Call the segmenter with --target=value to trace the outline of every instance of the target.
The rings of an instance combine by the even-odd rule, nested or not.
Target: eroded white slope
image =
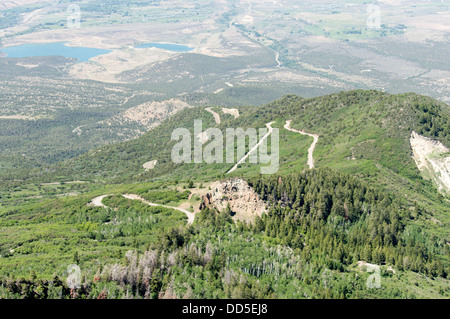
[[[419,170],[424,173],[424,178],[430,178],[435,181],[440,191],[450,192],[450,156],[449,149],[440,142],[423,136],[413,131],[412,131],[410,139],[411,146],[413,153],[413,158]]]

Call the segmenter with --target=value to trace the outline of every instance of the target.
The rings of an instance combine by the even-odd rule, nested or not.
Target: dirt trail
[[[313,156],[314,150],[318,141],[319,135],[317,134],[313,134],[307,133],[303,131],[296,130],[290,127],[292,120],[287,120],[285,125],[284,128],[290,131],[298,133],[303,135],[307,135],[313,137],[314,139],[313,143],[312,144],[308,150],[308,164],[310,169],[314,168],[314,160]]]
[[[206,108],[205,110],[212,114],[214,117],[216,124],[220,124],[221,123],[221,119],[219,114],[214,111],[210,108]]]
[[[177,210],[183,213],[185,213],[188,218],[188,224],[192,224],[195,218],[195,214],[188,211],[184,209],[175,207],[158,204],[149,202],[144,199],[138,195],[134,194],[123,194],[122,196],[125,198],[133,200],[138,200],[150,206],[159,206],[171,209]],[[108,196],[112,196],[110,195],[104,195],[96,197],[92,200],[90,204],[91,206],[108,208],[102,202],[102,200]]]
[[[143,198],[138,195],[134,194],[124,194],[123,197],[133,200],[138,200],[150,206],[159,206],[171,209],[177,210],[181,212],[185,213],[188,218],[188,224],[192,224],[195,218],[195,214],[188,211],[182,208],[175,207],[164,205],[152,203],[147,201]]]
[[[239,165],[244,162],[248,158],[250,154],[257,150],[259,146],[263,143],[264,140],[268,138],[268,136],[272,133],[273,129],[271,126],[274,122],[269,122],[271,123],[267,123],[266,126],[268,129],[268,131],[254,147],[243,157],[236,163],[234,167],[227,172],[227,174],[229,174],[236,170]]]
[[[92,206],[97,207],[101,207],[108,208],[102,202],[102,200],[108,196],[112,196],[109,194],[105,195],[99,196],[93,199],[89,205]]]
[[[222,108],[222,112],[225,114],[229,114],[233,116],[234,116],[235,119],[239,118],[240,116],[239,110],[237,109]]]

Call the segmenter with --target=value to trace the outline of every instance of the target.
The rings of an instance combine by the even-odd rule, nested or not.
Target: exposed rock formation
[[[257,215],[261,215],[262,213],[267,211],[266,204],[252,188],[242,179],[237,178],[229,180],[215,183],[211,185],[211,192],[203,196],[202,197],[202,203],[200,208],[215,208],[220,211],[225,210],[229,204],[231,211],[236,214],[233,218],[243,220],[251,220]]]
[[[149,130],[153,128],[158,125],[161,121],[167,118],[181,110],[186,108],[190,108],[191,106],[185,102],[179,100],[173,99],[160,102],[153,101],[144,103],[137,106],[129,109],[114,119],[124,122],[136,122],[144,126]]]
[[[442,144],[442,143],[420,135],[413,131],[411,135],[410,141],[414,159],[418,168],[423,174],[424,178],[433,180],[436,184],[439,190],[443,192],[450,192],[450,156],[449,149]]]
[[[205,208],[213,209],[215,208],[213,204],[212,205],[211,197],[212,197],[210,193],[206,193],[208,194],[202,196],[202,201],[199,208],[201,210]]]

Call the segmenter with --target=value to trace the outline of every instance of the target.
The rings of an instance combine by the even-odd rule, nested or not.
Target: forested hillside
[[[449,197],[439,193],[432,183],[423,179],[411,156],[410,135],[412,130],[450,146],[449,106],[429,98],[413,94],[393,95],[375,91],[352,91],[309,99],[290,95],[261,107],[239,107],[239,118],[223,113],[219,107],[198,107],[182,110],[138,139],[93,150],[81,156],[56,165],[47,171],[36,170],[29,173],[29,180],[4,182],[0,195],[4,203],[0,208],[0,297],[21,298],[448,298],[450,266]],[[231,174],[226,174],[233,164],[174,164],[171,159],[171,133],[175,128],[184,127],[191,130],[196,119],[203,119],[203,129],[214,127],[224,130],[228,127],[264,127],[269,121],[280,130],[280,170],[274,175],[259,175],[259,165],[244,163]],[[249,223],[239,221],[230,207],[219,209],[207,201],[213,182],[234,177],[244,178],[268,208],[261,216],[254,214]],[[319,138],[313,154],[316,168],[308,169],[307,158],[312,138],[283,128],[289,119],[295,129],[318,134]],[[68,264],[79,264],[83,274],[81,288],[70,290],[65,281]],[[369,267],[379,267],[381,287],[368,289]],[[192,225],[179,208],[196,215]],[[145,170],[142,164],[156,160],[154,168]],[[218,125],[210,110],[220,115],[221,121]],[[26,199],[23,194],[39,194]],[[76,183],[53,183],[70,180]],[[125,199],[125,194],[136,194]]]
[[[322,169],[298,174],[264,180],[257,179],[250,183],[258,193],[273,205],[273,210],[261,221],[257,221],[254,227],[283,244],[303,251],[308,247],[305,254],[328,260],[330,267],[342,267],[358,260],[363,260],[377,264],[388,264],[400,269],[412,270],[434,276],[438,275],[445,277],[450,269],[448,263],[450,250],[444,238],[432,238],[414,225],[414,221],[427,211],[422,207],[408,207],[404,201],[390,194],[372,187],[354,178],[327,170]],[[443,266],[443,259],[447,265]]]
[[[310,139],[288,131],[283,127],[287,119],[292,121],[293,129],[303,130],[320,136],[314,152],[315,167],[329,167],[364,179],[387,189],[406,194],[411,201],[425,202],[429,205],[438,205],[440,211],[446,206],[430,181],[423,179],[411,155],[410,135],[412,131],[437,140],[450,148],[450,106],[430,98],[413,94],[391,95],[383,92],[358,90],[306,99],[292,95],[259,107],[239,107],[240,117],[236,118],[228,114],[221,114],[222,122],[216,125],[212,116],[202,107],[183,110],[136,140],[95,149],[79,157],[59,164],[44,172],[36,170],[30,173],[33,179],[51,181],[60,180],[97,179],[110,182],[144,181],[155,178],[176,180],[188,178],[215,179],[223,177],[233,164],[174,164],[171,158],[171,151],[176,142],[171,140],[171,134],[175,128],[187,128],[193,133],[194,120],[202,119],[204,131],[210,127],[220,128],[224,134],[226,128],[264,128],[266,123],[274,121],[273,127],[280,129],[280,173],[299,171],[307,168],[307,150],[311,144]],[[250,176],[258,173],[259,167],[244,162],[234,174]],[[154,160],[158,162],[153,170],[144,170],[142,164]]]
[[[419,208],[412,210],[394,196],[380,191],[350,176],[327,169],[319,169],[291,175],[248,180],[269,204],[269,211],[250,224],[232,221],[232,212],[205,208],[198,214],[192,226],[160,226],[170,211],[150,209],[117,196],[105,199],[104,204],[119,210],[75,208],[74,203],[67,203],[63,213],[55,215],[46,221],[37,210],[10,213],[2,215],[2,220],[18,230],[23,223],[17,217],[27,216],[29,228],[48,224],[52,231],[41,228],[42,235],[26,241],[10,257],[0,259],[4,268],[0,290],[2,296],[22,298],[276,298],[435,298],[449,297],[449,250],[445,239],[430,236],[413,222],[426,212]],[[70,290],[59,277],[64,275],[61,266],[76,262],[83,270],[83,281],[80,289]],[[360,260],[380,266],[381,288],[367,289],[366,283],[370,273],[357,265]],[[69,258],[63,263],[56,253],[62,249],[70,249]],[[13,271],[19,260],[27,260],[26,267]],[[39,268],[45,257],[48,261],[57,257],[59,261],[47,262],[45,271]],[[75,236],[67,247],[62,240],[67,236]],[[72,235],[65,231],[75,227],[77,231]],[[153,193],[157,190],[140,188],[144,192]],[[157,237],[145,235],[156,231]],[[171,192],[159,193],[172,197]]]
[[[239,107],[241,115],[236,119],[229,115],[222,114],[222,124],[216,124],[210,114],[201,107],[183,110],[138,139],[93,150],[80,157],[68,161],[53,167],[54,175],[44,174],[45,178],[63,176],[76,178],[96,176],[106,180],[118,179],[122,181],[133,180],[138,176],[149,178],[165,175],[183,175],[187,168],[192,169],[198,168],[187,165],[174,165],[170,159],[170,153],[175,142],[170,139],[173,130],[178,127],[192,129],[194,120],[201,119],[203,123],[203,128],[216,127],[224,130],[228,127],[248,127],[263,128],[269,121],[275,121],[274,127],[282,129],[286,120],[292,120],[292,127],[320,134],[320,140],[316,152],[317,166],[329,166],[351,173],[361,173],[368,175],[384,175],[388,172],[410,179],[418,178],[417,170],[411,157],[409,138],[412,130],[424,135],[439,140],[450,148],[450,107],[446,104],[424,96],[420,96],[412,93],[395,95],[374,91],[357,90],[306,99],[292,95],[259,107]],[[142,175],[142,164],[152,159],[157,159],[160,165],[154,170]],[[201,166],[217,174],[225,173],[227,165],[217,165],[213,168]],[[294,134],[286,134],[281,143],[281,147],[289,142]],[[280,159],[290,164],[295,163],[295,158],[293,153],[291,157]]]

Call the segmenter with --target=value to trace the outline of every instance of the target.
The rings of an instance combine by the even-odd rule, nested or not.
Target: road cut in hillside
[[[206,108],[205,110],[212,114],[215,120],[216,124],[221,124],[221,119],[219,114],[214,111],[210,108]]]
[[[304,135],[310,136],[314,138],[313,142],[308,150],[308,164],[310,169],[314,168],[314,159],[313,154],[317,143],[319,138],[319,134],[312,134],[302,131],[297,130],[290,127],[292,120],[287,120],[285,125],[284,128],[290,131],[298,133]]]
[[[257,150],[259,146],[263,143],[264,140],[268,138],[268,136],[272,133],[273,129],[271,126],[274,122],[269,122],[271,123],[267,123],[266,126],[268,129],[268,131],[253,148],[236,163],[227,173],[228,174],[229,174],[236,170],[238,166],[244,162],[250,155],[252,153]]]

